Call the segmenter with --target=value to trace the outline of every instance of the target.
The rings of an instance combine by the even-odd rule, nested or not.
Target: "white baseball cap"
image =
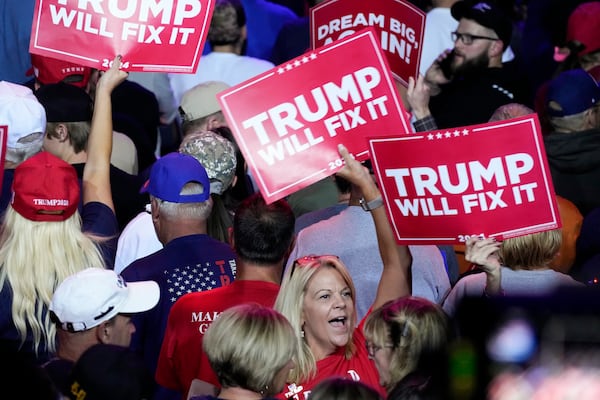
[[[25,86],[5,81],[0,81],[0,125],[8,125],[8,130],[7,147],[14,149],[19,149],[26,148],[32,145],[39,145],[40,149],[43,143],[43,135],[46,129],[46,115],[44,107],[39,102],[31,90],[31,89]],[[34,133],[40,133],[35,138],[36,143],[26,142],[19,141],[23,138]]]
[[[112,270],[97,268],[89,268],[69,276],[59,285],[55,291],[49,308],[53,321],[65,330],[72,332],[84,331],[95,327],[121,313],[136,313],[146,311],[154,307],[159,302],[160,292],[158,284],[153,281],[125,282],[123,278]]]

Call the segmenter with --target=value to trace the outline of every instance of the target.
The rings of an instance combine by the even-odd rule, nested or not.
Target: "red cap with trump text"
[[[14,178],[12,186],[12,194],[11,205],[14,210],[26,219],[34,221],[64,221],[73,215],[78,207],[80,192],[79,182],[75,169],[69,164],[57,157],[47,152],[40,152],[21,163],[14,171]]]

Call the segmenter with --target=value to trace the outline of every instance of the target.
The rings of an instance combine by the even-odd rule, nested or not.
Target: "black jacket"
[[[600,129],[593,129],[584,131],[571,133],[553,133],[544,137],[544,142],[549,165],[556,194],[566,198],[574,203],[584,216],[594,208],[600,207]]]

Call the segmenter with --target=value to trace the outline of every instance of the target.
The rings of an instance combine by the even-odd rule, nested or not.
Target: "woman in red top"
[[[305,400],[318,382],[330,376],[342,376],[361,381],[377,389],[384,395],[385,391],[380,385],[377,371],[365,348],[365,340],[362,330],[362,323],[357,327],[355,304],[355,289],[352,279],[342,261],[335,256],[308,256],[296,260],[286,272],[274,307],[288,318],[295,330],[299,347],[294,358],[295,366],[290,372],[288,383],[277,397],[286,400]],[[344,146],[340,145],[339,150],[346,164],[337,174],[355,185],[362,191],[364,202],[368,204],[375,223],[381,256],[384,266],[373,308],[377,308],[389,300],[410,294],[409,271],[412,259],[408,247],[398,246],[382,204],[380,191],[368,170],[352,157]]]

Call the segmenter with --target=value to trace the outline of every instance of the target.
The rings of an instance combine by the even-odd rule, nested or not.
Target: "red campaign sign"
[[[218,96],[225,116],[264,198],[270,203],[335,173],[343,165],[336,146],[342,142],[360,161],[368,158],[366,134],[405,134],[411,131],[387,64],[371,27],[344,39],[305,54],[223,92]]]
[[[0,166],[2,170],[4,172],[6,153],[6,149],[8,133],[8,126],[4,125],[5,126],[0,126]],[[0,177],[0,188],[2,187],[3,179],[3,175],[5,174],[1,174]]]
[[[471,236],[495,237],[501,239],[558,228],[561,224],[537,114],[520,118],[479,125],[383,138],[369,137],[371,159],[384,197],[384,201],[398,242],[405,244],[463,243]]]
[[[385,53],[394,78],[406,85],[409,77],[416,77],[418,73],[426,14],[408,1],[398,0],[329,0],[310,9],[310,22],[311,44],[314,49],[350,35],[367,26],[372,26],[376,30],[381,46]]]
[[[123,69],[130,71],[195,72],[197,68],[208,30],[214,6],[214,0],[133,0],[126,1],[109,0],[36,0],[29,52],[104,70],[108,68],[116,55],[121,54],[123,58]]]

